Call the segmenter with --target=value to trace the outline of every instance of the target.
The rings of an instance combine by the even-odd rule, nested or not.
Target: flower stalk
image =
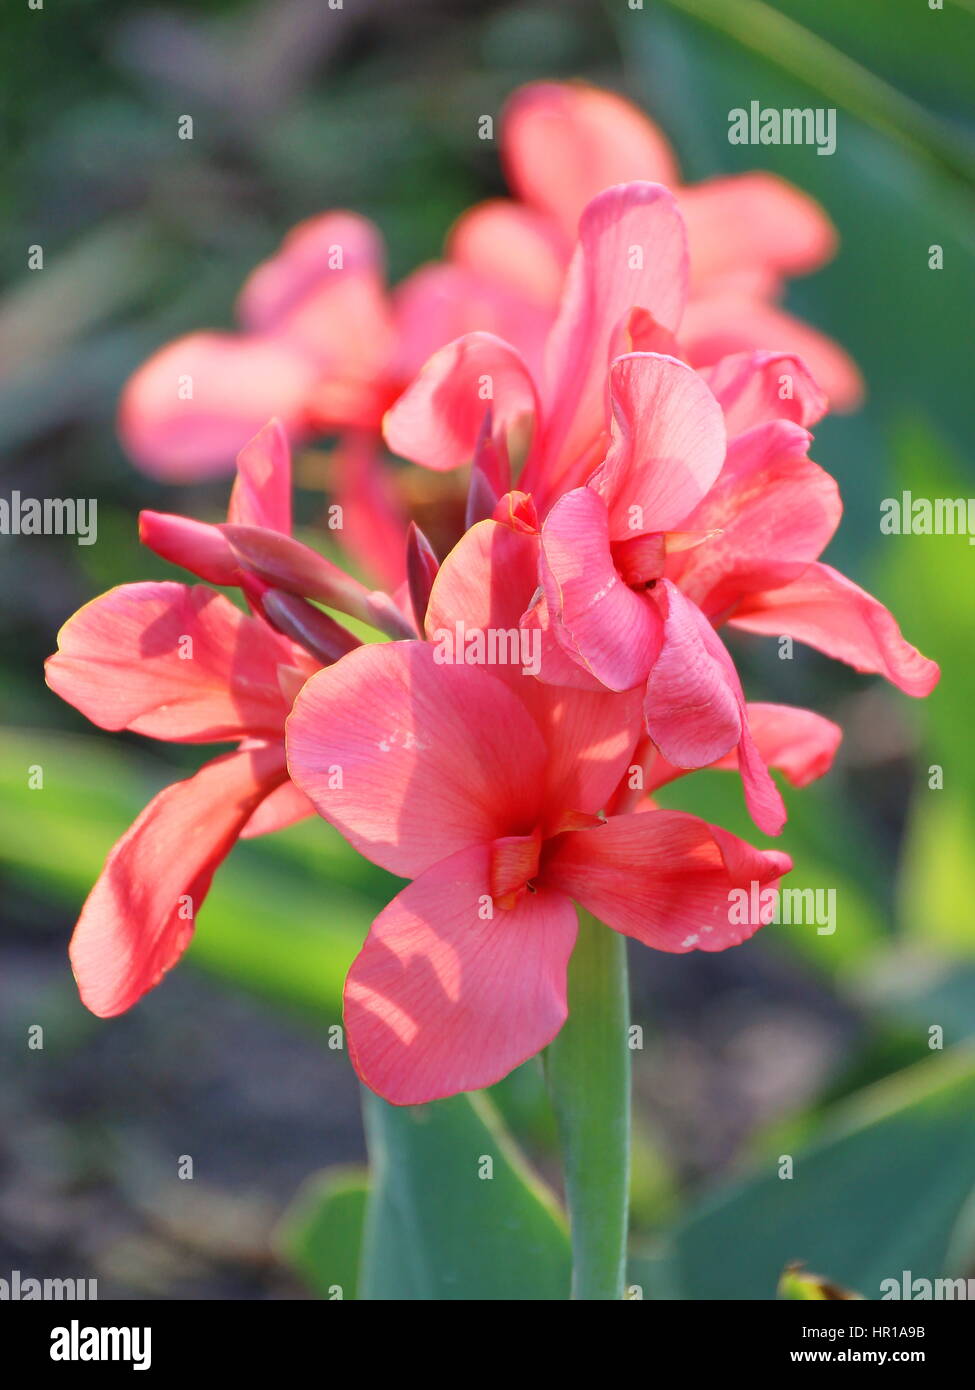
[[[573,1261],[572,1299],[607,1302],[623,1299],[629,1206],[630,1110],[629,995],[625,938],[580,909],[579,935],[569,966],[569,1018],[547,1052],[547,1074],[555,1108],[563,1157],[566,1198],[570,1220]]]

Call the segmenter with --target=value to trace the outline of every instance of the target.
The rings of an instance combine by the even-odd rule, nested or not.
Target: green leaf
[[[394,1107],[367,1093],[365,1111],[373,1183],[367,1218],[360,1297],[371,1300],[420,1301],[567,1300],[570,1286],[570,1252],[566,1222],[550,1193],[530,1171],[486,1095],[480,1093],[407,1108]]]
[[[831,43],[763,0],[666,0],[669,5],[724,34],[745,48],[777,65],[785,74],[812,87],[833,105],[842,106],[887,135],[895,138],[916,153],[938,157],[951,169],[971,181],[975,179],[975,166],[970,145],[915,101]]]
[[[332,1300],[355,1298],[359,1281],[360,1259],[369,1184],[367,1171],[360,1168],[327,1169],[315,1175],[306,1182],[285,1214],[275,1236],[275,1244],[281,1256],[321,1298]]]
[[[968,1046],[926,1061],[845,1101],[825,1120],[814,1143],[794,1155],[794,1177],[779,1178],[777,1156],[770,1156],[768,1173],[740,1183],[703,1203],[674,1233],[670,1250],[672,1269],[682,1297],[694,1299],[772,1299],[782,1269],[793,1261],[828,1271],[831,1279],[872,1299],[881,1297],[883,1279],[901,1279],[902,1270],[929,1279],[962,1273],[972,1250],[952,1243],[955,1228],[975,1185],[975,1051]]]
[[[776,0],[776,8],[903,89],[909,89],[932,105],[953,101],[970,103],[975,92],[975,68],[970,60],[975,44],[975,11],[970,0],[945,0],[944,8],[936,11],[914,0],[858,0],[854,7],[846,0]]]

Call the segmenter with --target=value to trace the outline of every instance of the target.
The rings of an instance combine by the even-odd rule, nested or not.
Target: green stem
[[[569,967],[569,1018],[547,1052],[547,1069],[561,1141],[573,1253],[572,1298],[584,1300],[619,1300],[623,1298],[628,1217],[630,1138],[630,1053],[628,1043],[629,1003],[625,938],[580,910],[579,936]]]

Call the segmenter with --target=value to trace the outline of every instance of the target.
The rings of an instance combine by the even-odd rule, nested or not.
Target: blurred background
[[[159,344],[200,327],[230,327],[237,288],[295,221],[330,207],[352,207],[375,219],[388,243],[391,281],[438,254],[450,223],[471,202],[504,191],[495,144],[475,139],[475,122],[525,80],[581,76],[636,99],[674,142],[687,181],[755,167],[777,171],[821,200],[841,234],[836,261],[790,289],[788,305],[852,352],[868,382],[864,409],[818,426],[814,457],[840,480],[847,514],[827,558],[890,605],[908,637],[943,665],[942,685],[923,705],[798,646],[793,662],[778,661],[774,641],[737,644],[748,690],[817,709],[844,725],[844,748],[826,780],[787,796],[794,885],[836,890],[836,933],[774,925],[746,947],[715,956],[632,953],[634,1016],[645,1031],[635,1062],[634,1281],[658,1297],[769,1298],[788,1259],[876,1298],[883,1277],[975,1273],[975,857],[973,849],[975,557],[964,536],[881,536],[880,501],[907,489],[922,498],[975,496],[971,442],[975,9],[965,0],[934,10],[914,0],[694,0],[498,2],[348,0],[340,13],[319,0],[66,1],[9,13],[0,326],[0,433],[5,495],[97,497],[99,543],[86,548],[65,537],[0,537],[2,693],[0,843],[0,1276],[97,1277],[100,1297],[291,1298],[320,1295],[355,1278],[365,1155],[358,1090],[345,1053],[328,1048],[345,971],[390,885],[318,820],[239,848],[218,874],[186,964],[127,1016],[101,1023],[79,1006],[65,955],[72,924],[110,846],[154,792],[208,754],[98,733],[43,686],[42,667],[60,625],[80,604],[118,582],[177,575],[137,544],[136,515],[141,506],[217,518],[227,484],[168,488],[134,471],[114,438],[114,409],[123,380]],[[729,146],[727,111],[755,99],[767,106],[837,106],[838,149]],[[497,1107],[540,1172],[558,1189],[553,1128],[537,1063],[495,1088]],[[760,841],[743,814],[737,778],[699,773],[660,797]],[[44,245],[44,274],[26,271],[26,247]],[[177,117],[194,113],[194,140],[175,140]],[[299,461],[299,479],[315,482],[316,450]],[[310,487],[299,507],[311,519],[323,498]],[[795,1178],[779,1178],[779,1156],[793,1156]],[[44,1028],[43,1050],[26,1045],[33,1025]],[[943,246],[943,270],[929,269],[931,246]],[[194,1181],[177,1177],[188,1154]]]

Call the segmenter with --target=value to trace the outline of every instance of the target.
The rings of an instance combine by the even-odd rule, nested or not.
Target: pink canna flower
[[[114,1016],[130,1007],[176,963],[191,940],[197,914],[215,872],[238,838],[267,833],[312,814],[312,806],[288,778],[284,745],[284,726],[295,694],[309,675],[359,642],[314,606],[271,589],[243,571],[222,528],[146,512],[142,519],[143,539],[163,554],[217,584],[243,586],[256,611],[249,617],[209,587],[168,582],[124,584],[87,604],[65,624],[45,669],[48,685],[98,726],[180,743],[232,743],[236,748],[158,794],[114,847],[83,908],[72,939],[70,957],[83,1002],[98,1016]],[[287,439],[280,425],[272,422],[240,454],[228,520],[238,527],[290,532],[290,464]]]
[[[280,417],[293,440],[330,432],[341,437],[332,475],[334,496],[346,512],[341,541],[389,589],[401,583],[403,544],[410,507],[380,457],[379,434],[383,413],[438,348],[474,330],[495,334],[511,344],[536,378],[540,376],[544,345],[559,308],[581,211],[607,185],[638,179],[677,183],[677,168],[662,136],[633,106],[615,95],[585,86],[542,83],[522,88],[510,101],[502,123],[502,158],[519,201],[494,200],[465,213],[448,238],[446,259],[420,268],[391,294],[386,291],[380,237],[368,221],[348,212],[329,212],[300,224],[246,282],[238,302],[239,332],[191,334],[159,350],[128,382],[120,403],[119,428],[124,447],[142,469],[166,479],[191,479],[227,471],[236,452],[271,414]],[[733,351],[770,345],[802,353],[839,408],[855,404],[860,392],[858,372],[841,350],[774,304],[786,277],[814,268],[833,252],[833,231],[817,204],[781,180],[757,173],[680,189],[678,202],[690,229],[693,275],[682,331],[682,354],[695,365],[708,364]]]
[[[508,521],[484,520],[468,532],[435,575],[426,616],[427,641],[364,647],[309,680],[296,702],[287,730],[290,775],[323,815],[370,860],[411,880],[377,919],[346,980],[345,1017],[352,1060],[363,1082],[395,1104],[415,1104],[491,1084],[549,1043],[566,1019],[566,968],[576,938],[575,900],[616,930],[665,951],[722,950],[752,934],[762,922],[740,927],[729,923],[728,896],[732,887],[773,883],[792,866],[784,854],[759,851],[717,828],[677,811],[601,816],[627,771],[639,733],[639,699],[631,695],[553,688],[524,675],[514,661],[489,668],[439,662],[434,637],[463,620],[470,628],[511,627],[535,581],[538,541],[516,501],[504,499]]]
[[[392,394],[388,365],[395,347],[395,330],[385,290],[380,236],[367,220],[350,213],[332,212],[302,223],[291,232],[276,255],[254,270],[240,294],[237,311],[241,327],[238,333],[195,333],[167,345],[146,362],[127,383],[120,402],[119,429],[123,445],[142,468],[165,479],[191,479],[228,472],[235,454],[272,416],[280,419],[291,438],[316,430],[373,430]]]
[[[798,387],[789,403],[794,419],[768,418],[780,409],[772,384],[782,376],[784,360],[766,355],[718,364],[707,381],[676,360],[649,353],[618,357],[611,369],[614,436],[605,460],[584,485],[559,498],[542,527],[540,575],[545,602],[529,621],[549,625],[562,653],[602,684],[620,691],[643,685],[645,726],[663,758],[680,768],[710,765],[736,747],[749,808],[759,828],[777,834],[785,812],[752,736],[740,681],[715,627],[725,624],[803,639],[867,672],[883,674],[911,695],[927,695],[939,677],[938,667],[903,639],[893,618],[875,599],[818,561],[840,520],[841,504],[835,482],[806,456],[811,437],[803,425],[818,417],[816,398],[794,362],[787,376]],[[563,666],[548,671],[550,679],[567,679]]]
[[[691,269],[690,296],[681,331],[687,361],[699,368],[735,352],[772,348],[801,356],[837,411],[853,408],[862,397],[862,381],[854,363],[834,342],[782,310],[776,302],[788,277],[809,273],[832,257],[836,244],[835,231],[816,201],[777,176],[757,172],[708,180],[695,186],[682,186],[674,154],[659,130],[632,104],[616,94],[581,83],[564,84],[544,82],[522,87],[509,101],[501,121],[501,154],[509,184],[520,201],[495,200],[475,207],[460,219],[447,245],[452,262],[486,272],[556,310],[563,272],[574,248],[579,218],[587,204],[606,187],[638,180],[662,183],[674,191],[688,231]]]
[[[525,606],[536,593],[542,541],[533,504],[524,494],[512,493],[500,501],[490,522],[472,526],[436,574],[418,619],[429,639],[450,631],[459,614],[467,614],[467,623],[480,631],[503,631],[519,623],[541,638],[542,674],[548,675],[558,650],[546,649],[547,632],[524,618]],[[801,787],[829,771],[842,736],[839,726],[813,711],[778,704],[750,703],[746,706],[747,725],[759,755],[767,766],[781,771],[791,785]],[[669,763],[643,730],[632,759],[642,772],[635,789],[650,793],[692,770]],[[525,681],[515,659],[495,671],[513,682],[522,701],[547,698],[536,681]],[[603,687],[570,661],[558,670],[566,677],[558,683],[597,691]],[[710,768],[732,770],[739,767],[736,747],[709,764]],[[614,809],[638,800],[622,784],[612,803]],[[535,610],[529,605],[529,619]]]
[[[518,486],[532,495],[542,516],[561,493],[585,480],[605,454],[607,435],[607,370],[613,358],[636,347],[677,352],[675,337],[685,304],[688,267],[686,232],[673,197],[661,184],[633,183],[608,189],[590,202],[580,219],[578,242],[558,314],[548,337],[541,374],[534,372],[516,346],[488,333],[469,333],[439,350],[386,415],[384,432],[392,452],[435,470],[449,470],[469,461],[476,450],[489,403],[494,433],[501,439],[527,418],[533,422],[531,441]]]
[[[835,482],[807,457],[810,426],[825,412],[825,398],[800,360],[784,353],[737,353],[697,372],[676,357],[687,268],[683,224],[671,194],[657,184],[629,184],[607,189],[588,205],[579,222],[579,240],[540,382],[512,346],[487,334],[472,334],[439,351],[387,415],[386,436],[395,451],[434,468],[447,468],[470,456],[483,421],[482,382],[490,383],[492,427],[502,436],[529,415],[535,424],[518,486],[531,493],[543,520],[538,594],[523,622],[544,633],[544,680],[621,691],[643,686],[646,728],[665,761],[683,768],[710,766],[736,749],[747,801],[759,828],[777,834],[786,818],[782,800],[752,739],[741,684],[716,627],[724,622],[804,638],[864,670],[884,673],[910,693],[925,694],[937,680],[937,668],[903,640],[891,616],[868,595],[817,562],[839,521],[841,506]],[[796,613],[769,595],[796,593]],[[817,601],[827,609],[818,620],[811,610]]]

